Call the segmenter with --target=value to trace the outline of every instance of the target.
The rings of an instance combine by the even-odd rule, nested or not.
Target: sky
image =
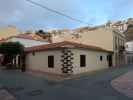
[[[113,21],[122,20],[133,17],[133,0],[31,0],[63,13],[73,17],[74,18],[79,19],[87,23],[91,26],[103,24],[110,20]],[[25,0],[0,0],[0,27],[4,27],[10,25],[16,26],[18,29],[23,30],[29,30],[48,29],[54,29],[71,28],[75,28],[80,27],[87,26],[87,24],[77,22],[69,19],[63,16],[58,15],[54,13],[41,8],[30,3]]]

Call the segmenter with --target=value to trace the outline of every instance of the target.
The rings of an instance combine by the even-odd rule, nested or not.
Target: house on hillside
[[[64,41],[64,42],[53,43],[45,45],[30,47],[25,49],[26,54],[25,59],[25,67],[26,71],[39,72],[46,73],[44,72],[49,73],[61,75],[72,75],[84,73],[97,70],[108,68],[111,63],[110,60],[110,54],[111,56],[113,52],[96,46],[87,45],[73,42]]]

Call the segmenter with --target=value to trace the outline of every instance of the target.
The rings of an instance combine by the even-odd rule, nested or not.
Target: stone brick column
[[[63,51],[62,49],[62,54],[61,58],[63,59],[61,59],[62,65],[62,73],[69,74],[69,75],[73,73],[73,58],[74,60],[73,55],[74,55],[70,49],[64,49]]]

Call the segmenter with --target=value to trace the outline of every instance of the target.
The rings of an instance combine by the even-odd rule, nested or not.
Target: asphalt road
[[[133,70],[133,66],[131,64],[130,66],[126,66],[119,68],[102,70],[95,73],[89,75],[83,76],[80,78],[62,81],[63,82],[57,82],[49,81],[43,76],[39,77],[30,75],[26,73],[22,73],[17,71],[0,71],[0,84],[7,90],[12,94],[19,100],[133,100],[133,98],[130,98],[118,92],[111,87],[110,82],[117,77],[124,74],[129,71]]]

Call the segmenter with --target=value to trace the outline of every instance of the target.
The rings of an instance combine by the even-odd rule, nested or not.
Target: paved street
[[[133,98],[133,71],[129,71],[129,72],[125,74],[120,76],[120,77],[117,78],[112,81],[111,82],[112,87],[113,87],[118,91],[121,93],[125,94],[126,96],[131,97]]]
[[[90,74],[92,75],[82,76],[81,78],[77,79],[66,80],[60,83],[49,81],[44,77],[46,76],[37,77],[30,75],[26,73],[22,73],[15,71],[1,71],[0,74],[0,85],[1,83],[4,87],[6,89],[12,94],[19,100],[132,100],[133,98],[129,98],[118,92],[111,87],[110,82],[112,80],[121,75],[122,75],[127,72],[133,70],[133,67],[131,66],[127,66],[129,67],[125,67],[114,69],[110,69],[99,71],[96,73]]]

